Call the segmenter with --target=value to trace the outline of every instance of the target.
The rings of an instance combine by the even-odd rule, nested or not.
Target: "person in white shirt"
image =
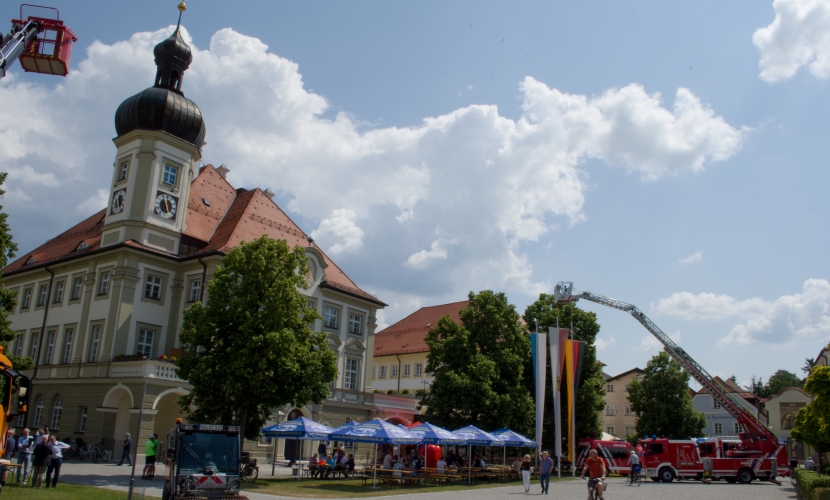
[[[23,484],[27,483],[32,468],[30,468],[32,451],[36,443],[35,443],[34,438],[28,433],[30,432],[28,428],[22,430],[22,436],[17,440],[18,462],[21,466],[17,469],[17,482],[21,482],[21,472],[23,475]]]
[[[51,435],[49,438],[49,444],[52,450],[48,467],[47,467],[45,487],[48,488],[50,487],[55,488],[59,478],[62,461],[62,450],[70,447],[69,445],[56,439],[55,435]],[[52,476],[54,472],[54,478]]]
[[[386,469],[391,469],[392,467],[392,458],[391,453],[386,452],[388,453],[384,456],[383,463],[383,468]]]
[[[442,455],[439,460],[436,464],[436,472],[440,474],[444,474],[447,467],[447,464],[445,460],[444,461],[444,456]]]
[[[631,467],[631,471],[628,476],[630,485],[633,481],[634,475],[635,470],[640,468],[640,461],[636,451],[632,450],[629,457],[627,464]]]

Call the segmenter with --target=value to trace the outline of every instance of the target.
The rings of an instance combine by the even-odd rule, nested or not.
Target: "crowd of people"
[[[327,479],[341,473],[345,480],[351,479],[355,468],[355,463],[353,454],[346,454],[342,446],[338,447],[334,450],[329,450],[324,441],[318,447],[318,453],[313,454],[309,460],[308,469],[312,478],[316,478]]]
[[[4,458],[10,461],[16,456],[18,465],[16,475],[16,482],[25,485],[32,479],[31,486],[41,489],[45,484],[45,488],[56,487],[59,479],[63,456],[62,451],[70,446],[58,440],[55,435],[50,433],[48,426],[37,430],[33,437],[28,429],[24,429],[19,437],[15,437],[14,430],[7,431]],[[4,470],[2,480],[5,485],[10,474]]]

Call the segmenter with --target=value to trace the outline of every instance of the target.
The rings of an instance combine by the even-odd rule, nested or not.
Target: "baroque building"
[[[274,201],[270,190],[235,188],[226,179],[228,168],[201,164],[206,128],[199,106],[184,96],[182,82],[193,55],[178,29],[153,49],[157,71],[153,85],[123,102],[115,112],[116,152],[112,171],[102,176],[101,184],[109,183],[109,206],[3,268],[7,287],[18,292],[18,305],[9,318],[18,336],[10,347],[14,354],[31,356],[35,361],[29,414],[15,423],[20,427],[50,427],[60,437],[83,437],[86,442],[106,441],[109,449],[138,427],[138,413],[143,412],[142,435],[166,433],[181,414],[175,399],[191,389],[187,382],[178,378],[171,360],[182,352],[178,337],[185,308],[205,299],[206,288],[224,254],[241,243],[266,235],[303,248],[310,261],[309,286],[301,291],[324,318],[315,322],[314,329],[327,333],[329,346],[337,355],[339,374],[324,405],[282,409],[282,415],[301,415],[335,426],[347,420],[365,420],[372,414],[371,369],[377,311],[387,305],[355,284]],[[248,444],[270,450],[271,443]]]

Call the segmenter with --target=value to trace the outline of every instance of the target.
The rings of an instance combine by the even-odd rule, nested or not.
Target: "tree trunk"
[[[247,413],[243,411],[239,415],[240,437],[240,453],[243,451],[244,445],[246,428],[245,425]]]

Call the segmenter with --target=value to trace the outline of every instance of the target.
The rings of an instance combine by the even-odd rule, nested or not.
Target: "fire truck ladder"
[[[557,305],[573,302],[583,299],[629,313],[663,344],[664,350],[690,374],[697,382],[701,384],[723,408],[743,426],[746,432],[741,435],[742,449],[748,452],[765,453],[773,452],[778,447],[778,440],[772,432],[738,401],[698,363],[680,347],[640,310],[635,305],[589,292],[574,289],[572,282],[559,282],[554,289],[554,297]],[[759,441],[766,441],[766,446]]]

